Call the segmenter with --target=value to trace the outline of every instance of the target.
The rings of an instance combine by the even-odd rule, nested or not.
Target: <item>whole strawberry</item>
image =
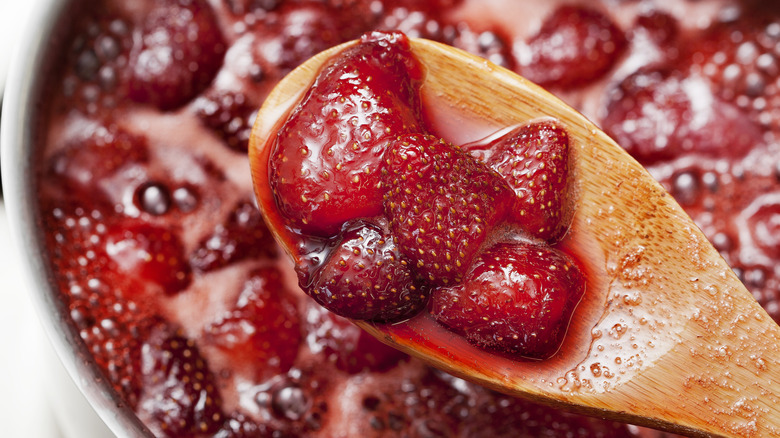
[[[479,347],[510,355],[538,359],[547,358],[558,352],[573,312],[585,292],[585,280],[580,270],[571,257],[551,247],[520,243],[507,243],[494,246],[482,253],[462,284],[451,287],[432,290],[431,314],[441,323]]]
[[[364,36],[361,44],[347,50],[323,69],[316,81],[280,131],[270,158],[270,182],[279,208],[292,227],[306,234],[328,237],[335,236],[346,221],[379,215],[382,211],[381,165],[383,156],[389,142],[401,134],[420,131],[420,110],[417,79],[419,66],[411,56],[408,41],[401,33],[375,33]]]
[[[226,49],[226,45],[218,25],[216,15],[206,0],[160,0],[158,6],[145,19],[139,47],[134,49],[129,60],[130,77],[129,86],[129,97],[136,102],[150,103],[165,111],[172,110],[182,106],[208,87],[221,67]]]
[[[420,286],[415,280],[407,263],[402,257],[397,246],[390,237],[377,226],[359,222],[348,227],[319,270],[315,272],[311,283],[304,288],[319,304],[338,315],[354,319],[381,321],[396,321],[407,318],[420,311],[426,303],[428,296],[427,289]]]
[[[151,333],[141,348],[141,372],[144,385],[144,393],[140,402],[141,419],[159,436],[169,437],[200,436],[217,431],[225,421],[225,416],[222,410],[222,400],[213,375],[195,343],[178,330],[162,322]]]
[[[526,46],[518,51],[519,73],[534,82],[544,87],[573,88],[591,83],[602,77],[616,64],[627,45],[626,37],[620,28],[606,15],[596,9],[586,6],[564,4],[555,9],[545,20],[538,32],[529,39]]]
[[[432,284],[450,285],[459,283],[482,245],[494,229],[503,221],[513,204],[515,195],[505,181],[495,172],[455,147],[436,137],[423,135],[409,135],[400,137],[388,148],[384,183],[386,187],[385,212],[390,221],[390,227],[397,241],[401,253],[413,262],[413,270]]]
[[[268,266],[254,270],[244,283],[235,303],[204,329],[203,342],[218,349],[234,369],[245,371],[260,382],[273,376],[285,373],[291,368],[298,354],[301,341],[300,317],[297,309],[295,296],[284,287],[281,273],[277,268]]]
[[[491,142],[474,147],[463,147],[482,160],[505,179],[515,192],[517,199],[511,212],[512,220],[523,227],[531,235],[549,242],[558,241],[568,228],[571,215],[570,207],[569,137],[564,129],[552,121],[541,121],[524,125],[514,129]]]

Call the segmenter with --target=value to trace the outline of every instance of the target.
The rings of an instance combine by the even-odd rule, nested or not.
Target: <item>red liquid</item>
[[[558,436],[570,431],[578,436],[632,436],[637,428],[564,413],[507,397],[445,375],[363,336],[355,328],[315,307],[297,288],[293,271],[251,214],[241,206],[253,199],[247,159],[241,147],[251,114],[279,78],[309,55],[372,28],[394,27],[464,47],[523,72],[525,59],[532,59],[534,34],[555,7],[547,2],[466,1],[450,9],[427,3],[402,9],[393,1],[378,12],[360,1],[344,10],[318,3],[235,1],[213,2],[213,19],[226,47],[223,65],[205,87],[187,90],[183,105],[162,111],[153,104],[134,102],[129,96],[129,67],[137,58],[144,20],[162,2],[113,3],[88,9],[87,18],[76,23],[63,49],[61,68],[51,75],[44,146],[40,156],[40,212],[45,226],[51,271],[77,328],[109,379],[154,431],[163,434],[155,400],[157,390],[140,370],[140,362],[151,333],[174,333],[193,341],[213,379],[220,422],[202,435],[229,436],[241,419],[246,430],[313,436],[481,436]],[[650,170],[680,201],[776,321],[780,318],[780,252],[777,248],[780,201],[777,164],[780,153],[776,142],[778,69],[774,49],[780,37],[779,11],[744,12],[728,23],[718,23],[733,11],[718,1],[658,5],[670,15],[634,3],[609,1],[595,7],[613,20],[628,42],[609,70],[578,85],[548,86],[599,124],[648,164]],[[269,288],[292,303],[300,336],[289,335],[296,329],[241,317],[247,285],[267,281],[256,268],[277,266],[286,285]],[[611,321],[608,316],[601,321],[574,320],[560,355],[586,355],[581,346],[631,345],[624,329],[642,321]],[[603,384],[631,358],[593,363],[578,372],[595,385]],[[469,128],[464,121],[438,116],[457,142],[475,141],[495,129]],[[648,145],[641,128],[664,132],[654,114],[679,125],[657,150]],[[651,86],[654,105],[641,100]],[[654,75],[628,77],[641,69]],[[555,368],[555,359],[540,366]]]

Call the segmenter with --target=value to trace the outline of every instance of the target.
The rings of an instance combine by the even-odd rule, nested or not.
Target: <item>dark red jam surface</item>
[[[294,67],[321,50],[374,29],[397,29],[464,48],[516,71],[554,91],[595,121],[638,159],[679,200],[773,318],[780,319],[780,147],[775,136],[779,129],[780,9],[762,3],[715,0],[660,2],[606,0],[568,7],[550,1],[262,0],[107,1],[88,5],[73,23],[48,83],[39,165],[40,211],[52,274],[69,317],[106,378],[158,436],[418,436],[633,436],[655,432],[597,419],[577,416],[503,396],[432,369],[369,338],[345,320],[324,310],[298,289],[296,274],[279,252],[255,205],[246,154],[248,135],[255,112],[273,85]],[[342,237],[354,243],[377,237],[370,227]],[[491,275],[486,266],[476,274]]]

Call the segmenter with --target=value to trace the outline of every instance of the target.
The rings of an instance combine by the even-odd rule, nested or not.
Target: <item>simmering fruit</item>
[[[296,436],[623,437],[660,434],[619,423],[580,416],[510,398],[434,370],[364,334],[344,318],[325,310],[300,290],[296,273],[282,256],[254,205],[244,140],[255,112],[277,80],[313,53],[371,30],[397,30],[464,48],[548,86],[619,140],[681,203],[773,318],[780,321],[780,225],[778,55],[780,12],[776,6],[753,0],[533,2],[498,0],[168,0],[88,1],[59,28],[35,130],[41,143],[34,156],[38,213],[51,280],[62,303],[60,319],[71,323],[81,359],[92,360],[105,377],[105,391],[113,390],[159,436]],[[354,215],[313,226],[306,266],[297,269],[306,285],[325,277],[327,253],[332,253],[330,271],[363,279],[389,271],[418,289],[420,296],[385,289],[373,296],[394,296],[408,307],[370,318],[395,321],[419,310],[427,319],[442,295],[460,293],[476,277],[502,281],[488,255],[514,243],[542,246],[586,270],[588,260],[572,260],[561,253],[570,214],[562,188],[550,188],[535,206],[562,204],[559,223],[540,208],[534,216],[560,226],[544,229],[517,216],[525,197],[524,178],[561,181],[577,175],[549,155],[529,174],[514,166],[523,137],[561,145],[565,127],[531,128],[538,119],[503,137],[477,141],[487,133],[474,133],[461,148],[478,162],[479,175],[498,174],[515,198],[493,233],[497,242],[511,231],[517,238],[477,250],[459,285],[423,286],[413,263],[351,270],[338,263],[369,252],[365,242],[379,243],[380,252],[403,255],[401,246],[387,237],[390,222],[383,193],[372,198],[371,217]],[[408,111],[396,118],[377,113],[396,129],[411,119],[423,129],[405,134],[433,135],[452,142],[438,126],[462,125],[459,120],[437,120]],[[404,85],[410,94],[371,99],[408,110],[420,78],[413,72]],[[325,160],[310,163],[325,171],[339,163]],[[517,287],[513,305],[534,289]],[[610,384],[606,371],[612,364],[601,363],[599,379]],[[300,192],[283,196],[285,202],[300,202]],[[303,215],[290,224],[303,230]],[[515,249],[502,265],[520,257]],[[461,315],[442,312],[441,321]],[[177,62],[164,64],[168,52]]]

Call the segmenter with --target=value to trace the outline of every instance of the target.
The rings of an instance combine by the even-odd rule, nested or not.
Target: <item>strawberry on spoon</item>
[[[777,381],[780,377],[780,328],[769,318],[685,213],[640,165],[584,117],[543,90],[504,69],[453,48],[422,40],[411,40],[410,50],[426,71],[418,92],[427,109],[423,131],[437,125],[462,130],[452,136],[462,140],[468,127],[500,128],[543,117],[554,117],[567,130],[573,186],[573,215],[570,229],[552,249],[560,249],[579,262],[587,287],[558,353],[543,361],[527,361],[479,348],[459,334],[450,331],[425,312],[395,325],[357,320],[357,324],[380,339],[452,373],[511,394],[588,413],[684,433],[729,436],[780,436]],[[250,156],[257,199],[271,230],[296,263],[316,272],[319,254],[341,231],[332,229],[301,245],[300,235],[278,207],[269,166],[278,131],[326,62],[360,44],[353,41],[316,56],[282,80],[261,109],[250,140]],[[504,237],[503,231],[523,229],[507,215],[499,214],[490,220],[491,234],[473,256],[478,264],[495,251],[488,246]],[[499,254],[497,263],[481,270],[495,278],[509,256]],[[543,236],[528,234],[518,244],[549,244]],[[480,271],[466,271],[458,281],[465,285],[482,275]],[[381,224],[382,212],[376,208],[360,217]],[[483,169],[498,172],[492,158],[484,158]]]

